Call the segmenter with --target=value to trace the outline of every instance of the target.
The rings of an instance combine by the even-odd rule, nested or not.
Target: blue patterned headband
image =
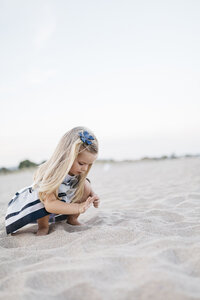
[[[90,134],[86,131],[82,132],[84,133],[80,132],[79,131],[80,140],[81,138],[82,142],[88,145],[91,145],[92,144],[91,140],[94,140],[93,136],[89,135]]]

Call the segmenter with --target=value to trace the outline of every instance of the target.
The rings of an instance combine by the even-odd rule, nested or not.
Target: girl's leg
[[[48,234],[49,230],[49,215],[46,216],[41,218],[37,220],[38,226],[38,230],[36,234],[37,236],[46,235]]]
[[[85,202],[90,195],[91,193],[91,186],[89,182],[87,181],[89,180],[85,180],[84,193],[82,199],[78,201],[76,201],[76,203],[80,203]],[[81,225],[81,223],[77,220],[80,214],[75,214],[77,215],[69,215],[67,218],[67,223],[71,224],[72,225]]]

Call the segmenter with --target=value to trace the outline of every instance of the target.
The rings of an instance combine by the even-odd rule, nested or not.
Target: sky
[[[23,159],[29,159],[38,163],[50,157],[63,134],[75,126],[86,126],[94,132],[99,141],[99,159],[138,159],[145,156],[179,155],[200,153],[200,17],[200,2],[196,0],[151,0],[120,0],[83,1],[79,0],[0,0],[0,100],[1,104],[0,131],[0,167],[17,166]]]

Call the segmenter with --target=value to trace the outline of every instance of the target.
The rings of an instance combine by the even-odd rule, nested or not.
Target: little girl
[[[22,189],[16,193],[9,203],[6,216],[6,230],[7,234],[15,232],[24,226],[37,220],[38,226],[37,235],[44,235],[49,233],[49,219],[58,220],[67,219],[68,224],[77,225],[81,225],[77,220],[79,215],[87,210],[92,204],[97,208],[99,204],[99,198],[92,190],[89,179],[86,178],[89,171],[98,154],[98,142],[94,134],[86,128],[82,127],[75,127],[69,131],[62,137],[50,159],[38,167],[34,175],[34,183],[30,186]]]

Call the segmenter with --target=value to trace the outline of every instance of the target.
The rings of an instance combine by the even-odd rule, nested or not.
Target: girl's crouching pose
[[[63,136],[57,146],[51,158],[41,165],[38,168],[34,175],[34,183],[30,186],[22,189],[16,193],[9,203],[6,216],[6,228],[7,234],[15,232],[24,226],[37,220],[38,226],[37,235],[44,235],[49,233],[49,220],[57,221],[67,219],[68,224],[77,225],[81,225],[77,220],[79,215],[87,210],[92,204],[97,208],[99,204],[99,197],[93,191],[89,179],[87,179],[87,175],[98,154],[98,142],[94,134],[86,128],[82,127],[75,127]]]

